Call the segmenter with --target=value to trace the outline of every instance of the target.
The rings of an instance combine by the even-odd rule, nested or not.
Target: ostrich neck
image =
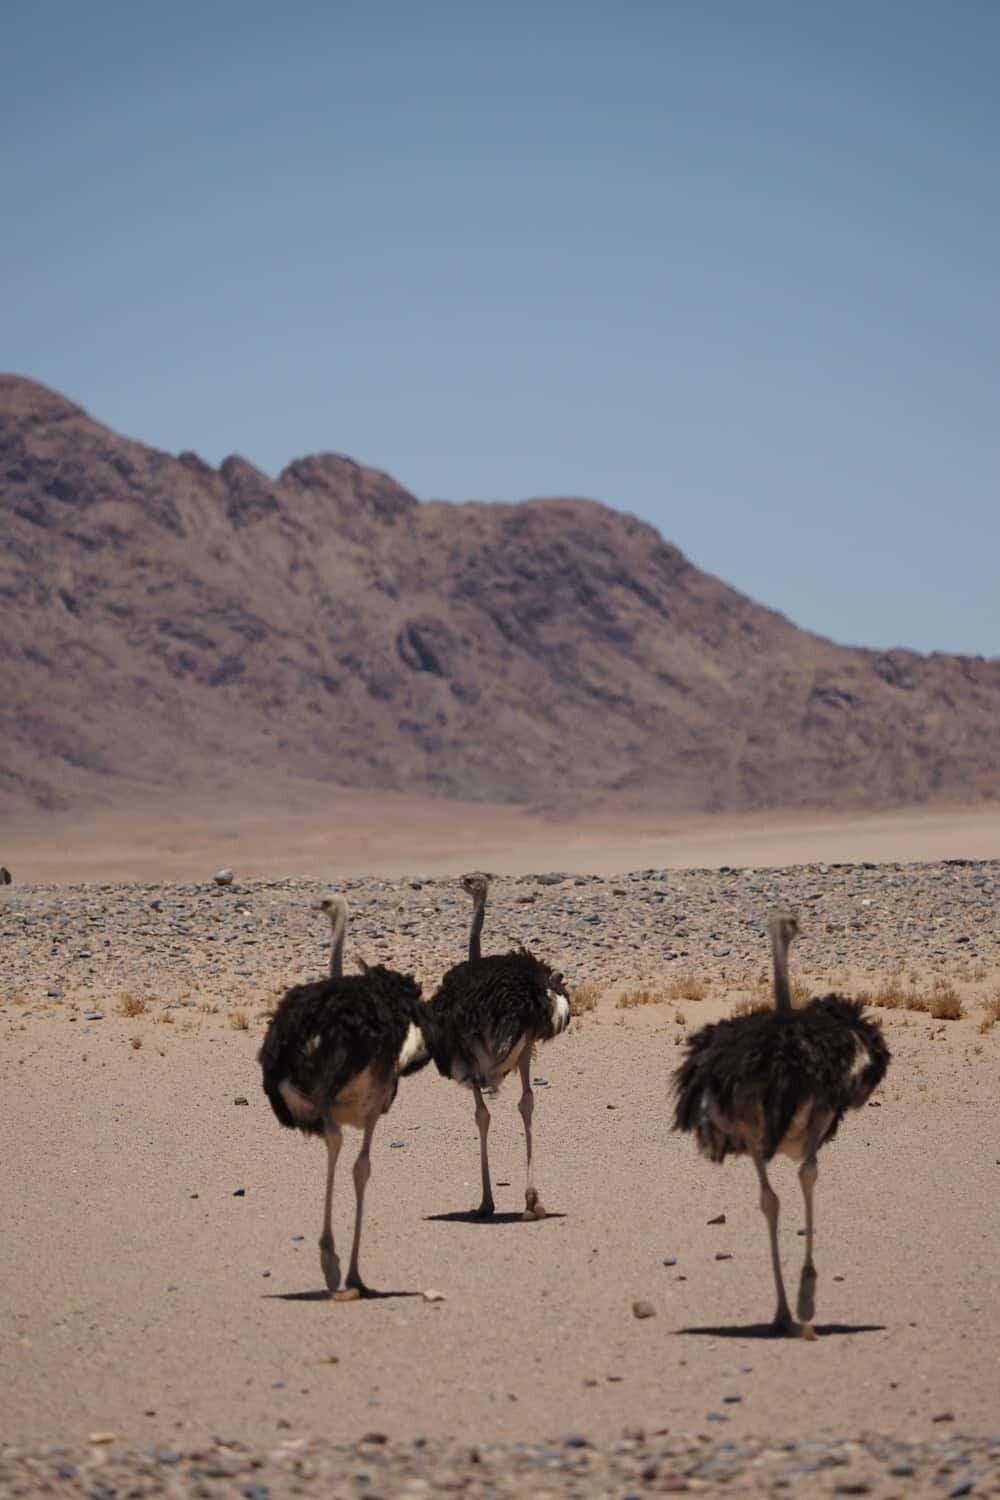
[[[773,967],[774,999],[776,1010],[780,1012],[791,1011],[792,1007],[788,971],[787,946],[777,934],[772,934],[771,940]]]
[[[481,934],[484,920],[485,908],[485,899],[477,898],[474,908],[469,937],[469,960],[478,961],[481,957]]]
[[[346,928],[346,913],[343,907],[338,907],[332,919],[333,933],[330,963],[330,978],[340,978],[343,973],[343,958]]]

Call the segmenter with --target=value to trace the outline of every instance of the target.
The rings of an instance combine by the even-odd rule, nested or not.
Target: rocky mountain
[[[79,806],[112,801],[126,784],[173,790],[205,780],[277,787],[287,778],[429,792],[466,799],[567,805],[599,802],[611,794],[677,811],[877,806],[1000,796],[1000,660],[848,649],[817,638],[693,566],[649,525],[586,500],[550,499],[513,504],[420,502],[386,474],[330,453],[297,460],[275,480],[235,455],[215,469],[189,451],[174,457],[116,435],[68,400],[28,380],[0,376],[0,596],[3,602],[0,806]]]

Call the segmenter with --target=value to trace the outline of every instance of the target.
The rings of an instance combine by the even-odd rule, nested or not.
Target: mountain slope
[[[235,456],[215,470],[190,453],[172,457],[114,434],[67,400],[27,380],[0,376],[0,582],[6,651],[0,674],[1,803],[46,806],[112,799],[125,781],[174,788],[205,780],[275,784],[288,776],[493,801],[590,802],[612,790],[679,810],[878,805],[1000,795],[1000,661],[840,648],[803,631],[693,566],[648,525],[587,500],[540,500],[513,505],[421,503],[386,475],[324,453],[292,463],[275,481]]]

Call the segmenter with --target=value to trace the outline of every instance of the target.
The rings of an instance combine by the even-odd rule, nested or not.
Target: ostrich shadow
[[[495,1212],[489,1216],[482,1216],[474,1210],[462,1210],[428,1215],[424,1216],[425,1222],[442,1223],[458,1223],[487,1226],[491,1225],[495,1226],[529,1222],[542,1223],[546,1220],[525,1221],[520,1211]],[[562,1219],[566,1217],[566,1213],[556,1212],[546,1212],[545,1219]]]
[[[317,1289],[315,1290],[265,1293],[261,1294],[261,1300],[280,1300],[288,1302],[332,1302],[333,1298],[327,1289]],[[422,1292],[415,1290],[380,1290],[368,1288],[360,1297],[347,1300],[360,1302],[402,1298],[422,1297]]]
[[[793,1340],[799,1337],[797,1329],[790,1334],[775,1329],[772,1323],[754,1323],[742,1325],[719,1325],[683,1327],[675,1330],[675,1336],[715,1337],[741,1339]],[[818,1339],[830,1336],[843,1336],[886,1331],[886,1325],[866,1324],[827,1323],[813,1325]]]

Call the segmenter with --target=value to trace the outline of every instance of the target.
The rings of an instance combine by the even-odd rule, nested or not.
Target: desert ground
[[[0,1243],[0,1494],[337,1495],[629,1495],[671,1491],[958,1496],[1000,1492],[1000,1367],[993,1265],[1000,1226],[1000,949],[997,814],[831,824],[701,830],[702,868],[679,868],[679,833],[612,871],[626,837],[612,826],[572,847],[549,825],[515,872],[497,857],[514,839],[397,849],[394,877],[358,873],[364,851],[323,852],[319,829],[292,871],[262,833],[165,858],[156,839],[128,859],[126,824],[103,843],[83,836],[58,848],[6,842],[0,856],[16,877],[0,894],[4,1194]],[[525,941],[565,971],[577,1012],[568,1032],[536,1053],[536,1162],[548,1219],[523,1223],[523,1141],[514,1082],[492,1101],[491,1151],[499,1214],[477,1222],[478,1148],[471,1095],[427,1069],[404,1082],[375,1139],[361,1260],[376,1298],[337,1304],[325,1297],[317,1250],[325,1170],[322,1147],[279,1128],[261,1091],[256,1057],[269,1012],[287,985],[324,972],[328,935],[312,905],[333,880],[352,907],[346,961],[388,959],[432,985],[463,952],[469,903],[436,863],[500,868],[487,916],[486,951]],[[820,1155],[817,1342],[766,1337],[773,1301],[766,1232],[749,1163],[709,1164],[671,1126],[671,1075],[694,1028],[769,996],[763,916],[779,902],[799,910],[804,934],[791,953],[798,999],[835,987],[868,997],[894,1055],[885,1086]],[[793,1167],[776,1164],[786,1278],[794,1288],[801,1256],[801,1197]],[[352,1131],[338,1173],[333,1224],[343,1251],[353,1224]],[[223,863],[237,872],[227,887],[211,879]]]

